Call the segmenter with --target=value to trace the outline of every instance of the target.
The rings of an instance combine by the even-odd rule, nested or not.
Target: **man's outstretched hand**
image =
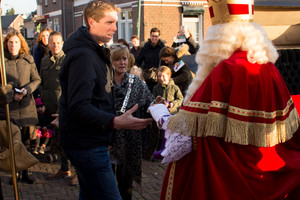
[[[132,112],[133,114],[138,108],[138,104],[135,105],[135,106],[130,109],[120,116],[115,117],[113,123],[113,128],[117,129],[121,129],[138,130],[143,129],[147,127],[152,121],[152,118],[142,119],[137,118],[132,116]]]

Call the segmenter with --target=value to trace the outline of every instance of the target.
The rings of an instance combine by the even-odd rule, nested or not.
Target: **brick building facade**
[[[167,42],[166,45],[171,45],[175,36],[181,25],[186,25],[191,30],[195,40],[201,43],[205,34],[207,28],[211,25],[206,1],[196,1],[192,0],[188,1],[172,0],[167,0],[163,1],[159,0],[141,0],[140,31],[140,39],[143,41],[149,38],[151,28],[156,27],[161,30],[161,38]],[[84,7],[90,0],[40,0],[36,2],[42,7],[41,21],[37,20],[36,24],[42,23],[43,27],[49,27],[62,33],[65,39],[71,33],[77,30],[82,25],[84,25],[83,14]],[[114,41],[120,38],[124,38],[129,42],[132,35],[137,33],[138,5],[139,1],[119,0],[112,0],[121,10],[119,17],[118,30],[114,37]],[[189,11],[185,8],[193,8]]]
[[[206,31],[211,24],[208,8],[206,0],[201,1],[193,0],[110,0],[121,8],[118,24],[118,30],[114,37],[114,43],[118,39],[123,38],[130,42],[130,37],[134,34],[139,33],[141,41],[146,41],[149,37],[151,28],[156,27],[161,30],[161,38],[166,41],[166,45],[171,45],[175,36],[181,25],[186,25],[191,31],[195,40],[201,43],[205,36]],[[255,21],[263,26],[266,30],[271,40],[281,45],[287,41],[281,38],[286,38],[288,33],[288,38],[293,38],[292,44],[300,40],[296,37],[294,33],[298,32],[298,25],[300,22],[297,17],[300,11],[300,0],[281,1],[277,0],[255,0]],[[64,39],[71,33],[75,31],[82,25],[84,25],[83,14],[84,7],[91,0],[37,0],[38,7],[41,11],[37,18],[36,25],[41,22],[44,28],[46,26],[63,33]],[[137,28],[138,12],[139,2],[141,10],[139,32]],[[290,29],[284,33],[290,27]]]

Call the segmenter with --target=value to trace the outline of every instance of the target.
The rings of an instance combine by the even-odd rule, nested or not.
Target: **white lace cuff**
[[[162,163],[167,163],[175,161],[180,159],[192,151],[192,140],[190,136],[186,136],[178,133],[175,133],[171,131],[166,129],[165,131],[165,135],[166,141],[165,148],[163,152],[161,154],[164,158],[162,161]],[[163,124],[165,125],[164,128],[165,128],[167,123]]]

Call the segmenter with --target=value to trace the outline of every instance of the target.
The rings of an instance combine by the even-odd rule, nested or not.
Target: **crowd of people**
[[[61,159],[61,167],[57,173],[47,175],[48,180],[72,176],[70,167],[74,166],[76,172],[69,185],[79,185],[79,199],[103,199],[128,200],[132,199],[133,180],[139,184],[142,180],[142,161],[149,148],[153,159],[158,159],[169,164],[162,186],[161,199],[292,199],[300,195],[299,158],[300,141],[299,116],[286,86],[274,64],[278,57],[278,53],[260,26],[252,22],[252,13],[247,13],[242,19],[220,14],[211,16],[213,25],[208,30],[207,36],[201,47],[193,39],[191,32],[184,26],[180,27],[173,44],[169,46],[160,38],[161,30],[155,27],[150,30],[150,39],[141,43],[137,34],[131,37],[132,48],[125,39],[120,38],[117,42],[107,47],[117,29],[118,14],[120,10],[116,5],[98,0],[89,1],[84,11],[85,26],[81,27],[64,42],[61,33],[46,28],[41,30],[38,37],[37,46],[33,47],[33,57],[29,52],[29,48],[22,34],[14,30],[9,32],[3,41],[6,71],[7,85],[0,87],[0,119],[5,120],[6,113],[3,105],[9,103],[11,121],[19,128],[22,141],[28,152],[44,155],[48,145],[52,154],[58,154]],[[181,57],[197,53],[198,70],[195,75]],[[35,183],[28,170],[28,168],[16,173],[17,179],[30,184]],[[225,2],[217,1],[209,1],[210,7],[217,8]],[[281,182],[288,183],[282,188]],[[262,158],[266,163],[259,163]]]

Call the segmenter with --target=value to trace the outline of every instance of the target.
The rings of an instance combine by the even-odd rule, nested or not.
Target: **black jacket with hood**
[[[64,44],[63,50],[66,55],[61,68],[60,77],[62,92],[59,108],[59,119],[60,143],[65,149],[81,150],[93,148],[104,145],[107,146],[111,141],[112,130],[110,125],[115,115],[114,109],[113,88],[113,70],[110,64],[109,49],[100,46],[92,37],[89,33],[87,28],[82,26],[73,34],[70,37]]]
[[[157,44],[154,47],[151,43],[151,41],[149,38],[148,42],[146,42],[140,53],[138,57],[137,56],[136,64],[144,70],[148,70],[153,67],[158,68],[160,63],[160,59],[159,55],[162,48],[165,46],[161,40],[159,40]]]

